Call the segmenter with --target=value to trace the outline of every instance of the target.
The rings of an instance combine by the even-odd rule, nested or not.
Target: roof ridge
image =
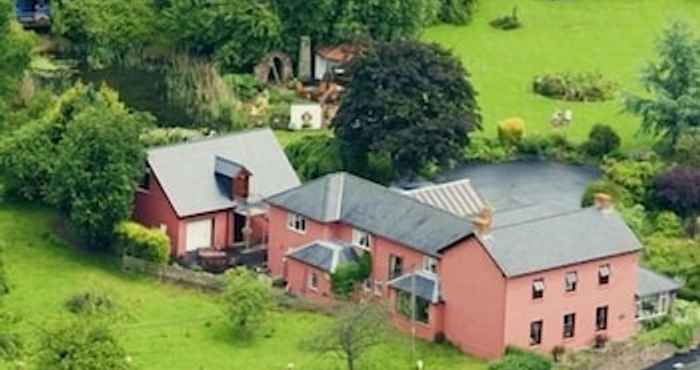
[[[451,186],[460,185],[466,183],[471,184],[471,179],[469,178],[462,179],[441,183],[429,185],[424,187],[411,190],[401,191],[402,193],[407,194],[414,194],[423,191],[431,190],[441,188],[446,188]]]
[[[174,143],[155,146],[146,150],[149,152],[157,150],[170,148],[199,143],[211,141],[228,138],[236,136],[242,136],[255,133],[266,131],[270,131],[274,134],[273,130],[268,127],[260,127],[234,132],[228,132],[221,135],[217,135],[217,134],[206,136],[188,141]]]
[[[527,224],[542,222],[548,220],[569,216],[574,214],[581,213],[592,210],[595,207],[586,207],[578,209],[571,210],[540,217],[538,217],[500,226],[493,227],[493,230],[505,229],[522,225]],[[532,207],[530,206],[526,207],[519,208],[519,209]]]

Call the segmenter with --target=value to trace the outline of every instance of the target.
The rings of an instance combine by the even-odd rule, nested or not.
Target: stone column
[[[305,82],[311,80],[312,74],[312,62],[311,39],[309,36],[302,36],[300,41],[300,45],[298,63],[298,71],[297,76],[300,81]]]

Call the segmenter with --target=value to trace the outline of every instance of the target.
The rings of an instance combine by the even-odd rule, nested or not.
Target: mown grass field
[[[116,325],[117,332],[139,370],[286,370],[288,363],[294,363],[297,370],[338,370],[342,362],[307,352],[299,344],[330,319],[319,314],[284,311],[276,312],[269,322],[268,334],[250,343],[243,343],[233,338],[223,317],[215,296],[159,282],[147,277],[127,275],[120,271],[115,260],[108,256],[79,251],[57,239],[52,231],[57,215],[42,208],[25,204],[9,204],[0,202],[0,241],[5,247],[3,254],[13,290],[3,303],[3,308],[22,316],[20,330],[29,341],[35,344],[42,330],[67,322],[72,316],[65,308],[65,300],[74,294],[92,290],[106,291],[129,317]],[[462,355],[450,348],[419,342],[418,356],[426,361],[430,369],[451,370],[486,370],[485,364]],[[406,336],[398,335],[371,353],[369,369],[411,369],[410,342]],[[0,363],[0,368],[6,369],[6,364]],[[31,346],[31,353],[37,347]]]
[[[636,136],[639,124],[639,118],[621,113],[622,107],[620,99],[603,103],[570,103],[543,98],[531,92],[531,84],[536,75],[549,72],[575,72],[598,71],[606,77],[619,83],[622,91],[640,92],[639,74],[646,60],[654,56],[654,43],[666,25],[675,20],[682,20],[689,23],[700,33],[700,2],[691,0],[480,0],[474,21],[467,26],[440,26],[429,29],[424,36],[424,40],[437,42],[453,50],[473,75],[473,80],[480,94],[479,101],[483,110],[485,134],[494,135],[498,122],[506,118],[516,116],[524,118],[529,132],[546,132],[550,130],[549,121],[555,109],[568,108],[574,112],[574,122],[566,134],[577,142],[585,139],[591,126],[599,122],[613,126],[622,136],[625,150],[649,146],[650,138]],[[487,22],[497,17],[509,14],[514,6],[518,6],[518,12],[525,27],[512,31],[503,31],[492,28]]]

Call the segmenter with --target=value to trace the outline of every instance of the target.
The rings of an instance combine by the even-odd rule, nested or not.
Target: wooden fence
[[[129,256],[123,256],[122,261],[122,270],[129,272],[134,272],[143,273],[157,277],[162,280],[206,289],[219,291],[223,289],[225,285],[225,278],[221,275],[215,275],[207,272],[195,271],[176,265],[161,265]]]

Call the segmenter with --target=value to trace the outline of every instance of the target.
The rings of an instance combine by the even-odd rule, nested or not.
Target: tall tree
[[[270,289],[265,283],[258,279],[257,275],[244,267],[240,267],[227,273],[227,284],[222,298],[226,314],[234,330],[236,335],[242,338],[250,338],[254,332],[262,327],[268,317],[269,311],[272,306],[272,297]]]
[[[345,361],[347,370],[357,370],[358,363],[368,351],[385,340],[388,329],[387,323],[389,319],[387,313],[383,308],[372,303],[347,303],[336,315],[331,324],[327,327],[318,331],[314,336],[304,343],[307,348],[318,353],[333,355]]]
[[[7,108],[7,100],[15,92],[18,80],[22,77],[24,71],[29,65],[31,58],[30,54],[33,43],[31,37],[20,29],[12,20],[14,7],[14,1],[6,0],[0,0],[0,121],[2,118],[3,107]]]
[[[661,136],[670,140],[670,144],[674,144],[682,133],[689,127],[700,127],[700,41],[695,36],[687,24],[676,22],[666,29],[657,46],[658,60],[654,62],[650,62],[643,71],[641,81],[649,96],[628,95],[625,100],[625,106],[628,111],[641,116],[642,120],[642,131]]]
[[[57,148],[55,169],[50,183],[48,199],[68,214],[71,221],[90,245],[108,245],[112,240],[115,225],[129,217],[136,186],[144,171],[145,151],[139,137],[143,129],[142,121],[129,113],[115,113],[105,106],[98,105],[86,109],[74,117]]]
[[[469,80],[469,74],[458,59],[438,45],[407,41],[379,44],[354,62],[351,68],[352,80],[333,123],[335,134],[347,150],[346,165],[354,172],[366,172],[370,153],[388,156],[396,171],[402,175],[413,175],[431,165],[446,165],[461,158],[463,151],[469,140],[468,133],[481,127],[481,115],[476,99],[477,93]]]

